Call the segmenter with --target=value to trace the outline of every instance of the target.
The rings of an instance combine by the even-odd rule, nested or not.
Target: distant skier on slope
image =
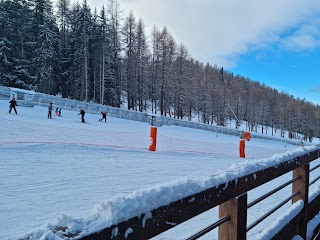
[[[17,106],[18,106],[16,101],[14,97],[9,103],[10,103],[10,106],[9,113],[11,113],[12,107],[17,115],[16,105]]]
[[[82,115],[81,116],[82,123],[85,123],[85,118],[84,120],[85,112],[82,108],[80,112],[78,115]]]
[[[52,113],[53,107],[53,103],[51,102],[48,107],[48,118],[52,119]]]
[[[100,118],[99,121],[103,121],[103,119],[104,119],[106,123],[106,120],[107,112],[101,112],[102,116],[101,120]]]

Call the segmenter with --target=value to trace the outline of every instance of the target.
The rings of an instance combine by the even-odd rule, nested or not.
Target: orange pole
[[[240,142],[240,156],[241,158],[245,158],[245,139],[241,139]]]
[[[150,132],[150,139],[151,143],[149,147],[149,151],[156,151],[156,147],[157,133],[157,128],[155,127],[151,127]]]

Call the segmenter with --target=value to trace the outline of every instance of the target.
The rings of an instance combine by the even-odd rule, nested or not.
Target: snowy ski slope
[[[246,159],[238,158],[239,137],[230,136],[181,127],[165,126],[158,128],[158,143],[156,152],[148,152],[150,124],[107,117],[107,123],[97,121],[100,115],[86,114],[86,121],[90,124],[81,124],[78,112],[62,110],[62,117],[47,118],[47,109],[43,107],[26,108],[18,107],[18,115],[8,113],[8,101],[0,100],[0,160],[1,164],[0,181],[0,239],[17,239],[31,233],[35,240],[41,237],[49,238],[48,229],[58,223],[72,224],[77,227],[82,228],[88,218],[105,218],[110,213],[104,206],[112,199],[120,199],[143,189],[151,189],[172,184],[189,179],[203,179],[230,169],[238,169],[234,167],[246,161],[252,162],[278,154],[297,150],[297,146],[275,141],[256,139],[246,143]],[[184,239],[217,219],[217,209],[213,209],[153,239]],[[269,209],[285,194],[292,190],[288,187],[268,199],[268,203],[249,209],[248,224]],[[291,176],[286,175],[249,193],[249,201],[259,197],[262,193],[286,180]],[[263,230],[263,226],[273,221],[272,217],[248,232],[249,239],[256,239],[254,236]],[[217,231],[213,231],[200,239],[216,239]],[[280,216],[288,204],[274,214]],[[311,173],[317,177],[320,173],[320,169]]]

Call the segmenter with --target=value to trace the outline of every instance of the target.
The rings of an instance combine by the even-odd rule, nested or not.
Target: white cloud
[[[320,31],[319,22],[314,19],[312,19],[312,23],[305,24],[301,25],[299,29],[296,31],[292,33],[292,35],[286,38],[282,39],[281,44],[283,47],[291,51],[297,51],[312,50],[320,46]]]
[[[304,50],[313,49],[319,46],[320,42],[320,41],[313,36],[311,35],[294,35],[286,39],[285,39],[283,43],[284,47],[288,49],[289,50]]]
[[[208,61],[213,64],[228,67],[235,65],[238,57],[253,48],[266,47],[277,42],[288,49],[294,48],[297,46],[301,48],[311,48],[319,45],[316,35],[310,31],[307,31],[303,34],[299,32],[283,41],[279,38],[282,33],[307,21],[307,19],[312,19],[316,14],[320,12],[320,0],[258,0],[223,0],[118,0],[121,8],[128,12],[132,10],[137,19],[141,17],[145,23],[149,34],[154,25],[160,28],[167,26],[170,32],[178,43],[183,42],[188,48],[191,56],[203,62]],[[89,5],[100,7],[98,0],[88,0]]]

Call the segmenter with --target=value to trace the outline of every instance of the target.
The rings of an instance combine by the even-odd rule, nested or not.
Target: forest
[[[320,106],[269,87],[249,78],[234,74],[221,67],[193,59],[184,43],[177,43],[166,27],[160,29],[154,26],[151,33],[147,33],[142,19],[136,19],[132,12],[125,16],[116,0],[107,0],[100,10],[91,10],[86,1],[71,4],[68,0],[58,0],[56,6],[48,0],[0,0],[0,85],[27,89],[54,95],[60,94],[63,98],[69,98],[119,107],[126,105],[129,110],[147,112],[180,119],[192,119],[195,115],[200,122],[222,126],[230,126],[232,118],[236,120],[236,127],[240,127],[240,122],[245,121],[249,131],[257,131],[260,125],[262,133],[274,134],[280,130],[283,137],[297,138],[303,135],[303,139],[307,141],[320,135]]]

